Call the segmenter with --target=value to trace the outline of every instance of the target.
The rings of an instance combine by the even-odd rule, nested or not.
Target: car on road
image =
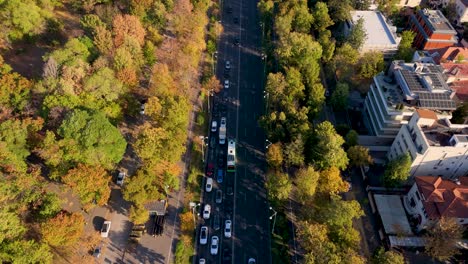
[[[227,78],[225,79],[230,78],[230,75],[229,70],[225,69],[224,74],[223,73],[224,78]]]
[[[328,97],[330,96],[330,91],[327,89],[325,92],[325,96]]]
[[[234,40],[234,44],[235,46],[239,46],[240,45],[240,41],[239,38],[235,38]]]
[[[205,187],[206,192],[211,192],[213,187],[213,179],[211,178],[207,178],[206,184]]]
[[[199,264],[206,264],[206,260],[204,258],[200,258],[199,260]]]
[[[226,238],[230,238],[231,236],[231,227],[232,223],[231,220],[226,220],[225,223],[224,235]]]
[[[224,166],[224,162],[225,164],[224,158],[222,156],[218,156],[218,160],[217,162],[218,168],[223,168]]]
[[[211,255],[217,255],[218,253],[219,242],[219,238],[217,236],[213,236],[211,239],[211,244],[210,251]]]
[[[226,79],[224,82],[224,89],[229,89],[230,84],[229,80]]]
[[[211,132],[216,132],[217,130],[217,121],[213,120],[215,121],[212,121],[211,128]]]
[[[206,175],[209,177],[213,175],[214,171],[214,164],[212,163],[208,163],[207,168]]]
[[[147,104],[143,103],[142,103],[140,107],[140,114],[143,115],[145,114],[145,105]]]
[[[220,215],[219,213],[215,213],[213,219],[213,229],[215,230],[219,230],[221,226],[220,225]]]
[[[233,12],[233,8],[230,6],[228,6],[227,9],[227,13],[232,13]]]
[[[208,234],[208,227],[204,226],[201,227],[200,236],[200,243],[201,245],[205,245],[207,244]]]
[[[106,238],[108,237],[111,225],[111,221],[104,221],[103,225],[101,229],[101,237],[105,237]]]
[[[233,203],[231,199],[226,199],[224,203],[224,210],[226,214],[228,214],[232,215],[233,205]]]
[[[222,203],[222,190],[217,190],[216,193],[215,198],[215,202],[219,204]]]
[[[210,141],[210,148],[215,148],[216,146],[216,138],[213,136],[211,136]]]
[[[228,70],[231,68],[231,64],[229,60],[225,62],[225,69]]]
[[[248,264],[256,264],[256,260],[253,258],[249,258],[248,260]]]
[[[232,261],[231,253],[229,249],[230,248],[225,248],[223,249],[223,253],[222,260],[223,264],[230,264]]]
[[[123,186],[124,180],[126,176],[126,173],[123,171],[119,171],[117,178],[116,184],[120,186]]]
[[[218,169],[217,177],[217,181],[218,183],[222,183],[223,182],[224,174],[224,170],[222,169]]]
[[[93,257],[99,258],[101,254],[101,247],[98,247],[94,249],[93,253]]]
[[[239,23],[239,18],[238,17],[234,17],[233,21],[235,24]]]
[[[226,126],[226,117],[222,117],[221,120],[220,126]]]
[[[228,180],[227,184],[226,193],[228,195],[233,195],[233,184],[232,180]]]
[[[207,203],[204,207],[203,213],[203,217],[204,219],[208,219],[210,218],[211,210],[211,206],[208,204]]]

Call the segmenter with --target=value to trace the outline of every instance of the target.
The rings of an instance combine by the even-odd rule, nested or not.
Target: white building
[[[453,100],[454,93],[450,89],[445,82],[442,73],[442,69],[438,66],[433,64],[419,63],[405,63],[402,61],[394,61],[391,66],[389,72],[389,76],[386,76],[382,73],[374,77],[374,81],[371,85],[364,104],[364,123],[369,131],[370,135],[390,139],[394,139],[399,132],[402,125],[407,124],[417,108],[423,108],[435,110],[440,118],[446,117],[451,118],[450,111],[455,110],[456,106]]]
[[[459,224],[465,225],[468,224],[468,177],[461,177],[456,181],[443,180],[442,178],[430,176],[417,176],[413,185],[404,199],[404,205],[411,218],[415,220],[418,231],[425,228],[433,221],[437,221],[442,217],[447,217],[456,218]]]
[[[412,176],[422,175],[433,176],[439,176],[445,179],[455,179],[462,176],[468,175],[468,125],[459,125],[451,124],[448,119],[439,119],[433,111],[428,110],[418,109],[413,116],[408,124],[403,125],[395,139],[387,155],[388,159],[391,160],[403,154],[407,153],[411,156],[412,162],[410,174]]]
[[[388,23],[382,13],[378,11],[351,11],[352,21],[347,21],[345,31],[349,33],[355,23],[361,18],[364,20],[364,28],[366,32],[367,37],[360,51],[362,53],[373,51],[378,51],[383,53],[385,58],[388,58],[394,55],[397,51],[399,43],[401,38],[397,37],[396,32],[396,28]]]
[[[457,18],[456,17],[455,23],[456,23],[460,25],[465,22],[468,22],[468,0],[456,0],[456,3],[455,1],[456,6]]]

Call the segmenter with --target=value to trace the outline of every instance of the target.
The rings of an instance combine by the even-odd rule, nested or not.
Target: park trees
[[[349,85],[346,83],[340,82],[338,83],[337,83],[335,88],[333,92],[332,93],[330,100],[330,104],[337,110],[342,110],[340,111],[346,110],[348,104],[349,90]]]
[[[358,65],[358,74],[360,78],[365,78],[369,79],[376,75],[383,70],[385,66],[384,63],[384,59],[382,53],[378,52],[367,52],[362,55],[359,60]]]
[[[435,221],[428,229],[428,233],[426,236],[426,245],[425,247],[426,251],[431,257],[436,258],[442,261],[448,259],[454,255],[459,251],[456,244],[462,237],[463,232],[463,228],[458,224],[456,219],[452,218],[442,217],[439,221]]]
[[[403,256],[399,253],[395,251],[391,250],[387,251],[382,247],[381,247],[376,250],[376,251],[372,259],[372,263],[375,264],[405,264],[405,260]]]
[[[408,152],[397,157],[389,162],[386,167],[384,174],[383,181],[386,186],[393,187],[398,185],[404,182],[408,179],[411,167],[411,158]]]
[[[346,182],[341,178],[340,171],[335,167],[330,167],[320,172],[320,176],[318,180],[319,185],[318,183],[317,191],[321,193],[322,194],[329,195],[347,191],[348,190],[348,186]]]
[[[413,41],[416,34],[415,32],[408,30],[404,31],[403,31],[401,36],[401,40],[399,44],[398,49],[396,56],[397,59],[400,59],[405,61],[406,62],[410,62],[413,56],[415,50],[412,46]]]
[[[322,2],[317,2],[314,7],[312,15],[313,15],[314,19],[313,26],[315,31],[321,32],[325,31],[328,27],[333,25],[334,23],[332,19],[330,17],[328,7],[326,3]]]
[[[345,151],[341,148],[344,143],[344,139],[341,136],[337,134],[333,126],[330,122],[326,121],[321,123],[316,127],[314,135],[314,143],[311,150],[313,163],[319,168],[324,169],[331,167],[335,167],[342,170],[346,168],[349,161]]]
[[[304,203],[309,200],[313,198],[316,192],[320,176],[321,176],[320,172],[316,171],[312,166],[307,166],[309,167],[299,169],[296,174],[295,182],[297,187],[296,192],[297,190],[297,196],[300,202]]]
[[[372,157],[369,154],[369,149],[365,147],[358,145],[349,148],[347,152],[348,156],[350,160],[350,165],[355,166],[365,166],[369,165],[373,163]]]
[[[269,194],[269,196],[275,200],[279,201],[284,200],[288,198],[292,188],[292,184],[289,178],[288,174],[277,171],[269,171],[267,174],[267,179],[265,184]]]
[[[347,43],[349,43],[354,49],[358,50],[362,47],[365,42],[367,38],[367,34],[364,27],[364,20],[363,18],[359,18],[355,23],[352,28],[348,36],[347,37]]]
[[[18,111],[23,109],[26,105],[29,99],[31,86],[31,82],[17,73],[12,71],[11,67],[8,64],[4,63],[3,59],[0,55],[0,105],[6,106]]]
[[[283,155],[283,150],[282,145],[279,141],[278,143],[272,144],[268,149],[266,155],[266,159],[269,165],[270,166],[274,168],[280,168],[283,163],[284,158]]]
[[[61,212],[56,216],[48,221],[41,224],[41,233],[45,242],[49,245],[55,247],[69,247],[76,243],[79,239],[82,234],[84,227],[84,217],[79,213],[73,213]]]

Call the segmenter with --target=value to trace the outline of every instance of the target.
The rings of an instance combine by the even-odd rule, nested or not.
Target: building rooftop
[[[468,125],[452,125],[448,119],[439,119],[434,111],[426,110],[419,109],[417,110],[419,117],[433,120],[432,125],[428,125],[427,121],[423,121],[424,125],[418,122],[421,128],[421,130],[430,146],[442,146],[440,147],[449,146],[461,146],[457,144],[462,144],[468,141]]]
[[[440,177],[428,176],[416,176],[415,180],[419,191],[423,197],[423,203],[427,213],[430,218],[450,217],[461,218],[468,218],[468,177],[460,177],[458,182],[448,181],[450,180],[444,180]]]
[[[450,88],[454,91],[455,91],[456,95],[460,101],[468,101],[468,80],[466,81],[457,81],[453,82],[450,84]]]
[[[381,217],[384,228],[386,234],[413,234],[411,230],[405,211],[403,207],[402,201],[399,195],[394,195],[374,194],[374,197],[377,209]]]
[[[452,26],[442,13],[440,10],[435,10],[423,9],[418,11],[420,15],[425,21],[426,24],[431,28],[433,32],[442,33],[451,33],[456,34],[456,32]]]
[[[458,60],[460,54],[461,55],[463,56],[465,61],[467,61],[468,59],[468,48],[466,47],[447,47],[445,48],[439,49],[435,49],[428,51],[424,51],[426,52],[432,57],[437,64],[441,62],[451,61],[455,61]]]
[[[452,77],[459,78],[468,79],[468,63],[442,63],[440,64],[444,71],[444,72],[447,76]]]
[[[380,11],[351,11],[353,22],[357,21],[362,17],[364,21],[364,27],[366,31],[367,35],[364,46],[368,47],[372,47],[391,46],[396,45],[400,42],[400,38],[396,37],[396,28],[392,26],[387,23],[385,18]]]
[[[454,94],[445,81],[442,67],[431,63],[422,63],[418,62],[410,63],[405,63],[402,61],[394,61],[392,64],[392,71],[399,86],[402,92],[403,100],[411,105],[422,108],[437,110],[456,110],[456,104],[453,98]]]

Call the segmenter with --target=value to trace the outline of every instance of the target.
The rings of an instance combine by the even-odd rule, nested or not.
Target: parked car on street
[[[211,244],[210,251],[211,255],[217,255],[218,253],[219,242],[219,238],[217,236],[213,236],[211,239]]]
[[[230,84],[229,80],[226,79],[224,82],[224,89],[229,89]]]
[[[111,221],[104,221],[103,225],[101,229],[101,237],[105,237],[106,238],[108,237],[111,225]]]
[[[226,220],[225,223],[224,235],[226,238],[230,238],[231,236],[231,227],[232,223],[231,220]]]
[[[211,178],[207,178],[206,184],[205,187],[206,192],[211,192],[213,187],[213,179]]]
[[[209,177],[213,175],[214,171],[214,164],[212,163],[208,163],[207,168],[206,175]]]
[[[210,218],[211,210],[211,206],[208,204],[206,204],[203,211],[203,217],[204,219],[208,219]]]
[[[225,62],[225,69],[228,70],[231,68],[231,65],[229,60]]]
[[[201,245],[205,245],[207,244],[208,234],[208,227],[204,226],[201,227],[200,236],[200,243]]]
[[[116,184],[120,186],[123,186],[124,180],[126,176],[126,173],[123,171],[119,171],[117,178]]]
[[[222,203],[222,190],[217,190],[216,193],[215,198],[215,202],[219,204]]]
[[[213,120],[211,126],[211,132],[216,132],[217,130],[217,121]]]
[[[218,183],[222,183],[223,182],[224,174],[224,170],[222,169],[218,169],[217,177],[217,181]]]

